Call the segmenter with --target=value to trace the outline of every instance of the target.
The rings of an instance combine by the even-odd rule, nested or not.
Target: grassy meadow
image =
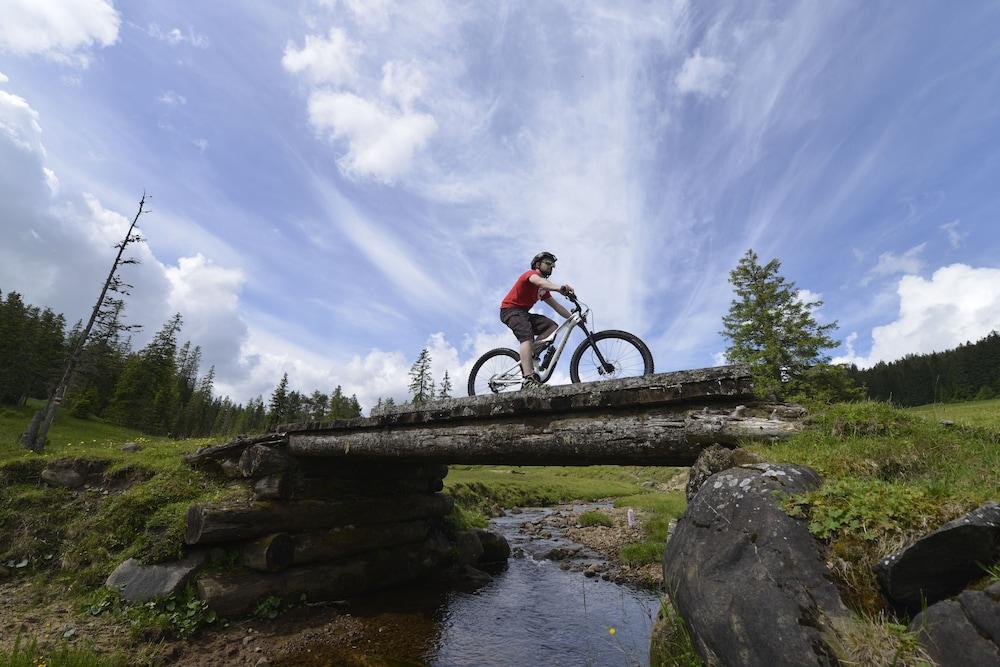
[[[1000,399],[992,399],[954,403],[938,403],[908,408],[908,412],[936,421],[947,420],[970,426],[979,426],[1000,428]]]

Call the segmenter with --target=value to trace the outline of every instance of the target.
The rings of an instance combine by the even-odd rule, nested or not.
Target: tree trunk
[[[244,478],[255,478],[283,471],[295,466],[294,462],[283,452],[275,448],[259,444],[254,444],[245,449],[239,459],[239,468]]]
[[[800,430],[799,423],[756,417],[731,417],[731,407],[717,413],[693,412],[682,407],[666,407],[625,410],[528,416],[477,422],[430,424],[418,427],[387,429],[361,429],[345,432],[289,433],[289,451],[296,457],[340,457],[352,462],[398,461],[403,460],[460,464],[524,465],[638,465],[691,466],[704,447],[714,443],[736,447],[742,439],[783,439]]]
[[[278,573],[235,574],[231,573],[213,573],[203,576],[198,582],[198,592],[200,599],[219,615],[233,617],[249,612],[261,598],[276,596],[288,601],[298,601],[303,594],[308,601],[336,600],[393,586],[425,575],[447,559],[449,549],[436,540],[428,539],[423,542],[385,549],[330,563],[296,566]]]
[[[344,526],[332,528],[328,530],[298,534],[294,536],[294,553],[293,560],[296,565],[321,561],[331,560],[378,549],[421,541],[427,537],[430,527],[426,520],[364,526]]]
[[[258,500],[307,499],[328,499],[357,496],[382,497],[392,495],[415,493],[435,493],[443,490],[444,484],[441,478],[390,480],[379,479],[369,480],[356,480],[332,478],[303,477],[297,473],[290,471],[261,478],[254,486],[254,497]]]
[[[74,370],[79,360],[87,340],[100,312],[107,293],[111,287],[116,272],[122,262],[122,256],[129,243],[139,238],[132,236],[132,232],[143,211],[146,196],[144,192],[137,212],[123,240],[118,246],[118,252],[86,326],[68,359],[60,380],[51,393],[43,410],[39,428],[33,434],[33,439],[23,437],[21,443],[23,447],[38,452],[44,449],[48,431],[54,419],[56,410],[63,400]]]
[[[284,569],[292,564],[295,547],[295,542],[291,536],[286,533],[275,533],[253,541],[245,545],[242,551],[242,561],[245,566],[255,570],[270,572],[276,572]]]
[[[250,539],[277,532],[297,532],[314,530],[344,524],[373,524],[449,515],[453,507],[453,498],[444,494],[413,494],[386,498],[354,498],[335,501],[301,500],[303,501],[223,505],[193,505],[188,509],[185,539],[186,544],[218,543]]]

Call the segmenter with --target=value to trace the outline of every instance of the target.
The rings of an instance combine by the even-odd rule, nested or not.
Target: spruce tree
[[[285,420],[288,416],[288,378],[287,373],[284,373],[280,382],[272,394],[268,408],[268,425],[272,426]]]
[[[411,381],[409,385],[409,389],[412,395],[412,402],[415,404],[423,403],[433,399],[434,383],[431,374],[430,364],[432,363],[428,348],[423,348],[410,370],[409,374]]]
[[[447,370],[444,374],[439,388],[438,399],[446,399],[451,397],[450,393],[452,386]]]
[[[814,308],[821,306],[821,301],[805,302],[800,299],[794,285],[779,274],[780,262],[774,258],[762,267],[755,252],[750,248],[728,278],[736,294],[723,321],[724,329],[720,333],[730,341],[725,357],[732,363],[746,363],[751,367],[757,391],[763,395],[783,395],[793,388],[805,369],[817,363],[825,363],[829,359],[822,351],[838,344],[828,334],[836,328],[836,322],[819,325],[813,315]]]

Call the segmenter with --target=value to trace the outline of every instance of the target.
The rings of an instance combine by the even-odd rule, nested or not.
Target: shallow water
[[[433,654],[422,657],[431,664],[442,667],[457,665],[647,665],[650,633],[659,605],[659,596],[654,592],[644,591],[560,569],[558,563],[537,559],[555,545],[566,543],[560,540],[530,540],[517,529],[523,522],[540,518],[552,510],[528,510],[521,514],[502,517],[491,522],[492,527],[505,535],[513,548],[522,547],[526,557],[510,559],[508,568],[485,587],[471,593],[451,593],[440,615],[441,635]]]
[[[371,664],[424,664],[440,667],[503,665],[641,666],[648,664],[648,645],[659,602],[659,594],[560,569],[560,563],[541,558],[553,547],[573,544],[556,535],[549,539],[532,538],[520,531],[520,525],[564,508],[529,509],[491,521],[491,528],[505,535],[513,550],[523,552],[522,557],[512,557],[504,570],[497,572],[489,583],[475,590],[446,592],[415,587],[397,589],[351,604],[350,614],[365,619],[366,634],[355,643],[355,649],[368,658],[356,654],[348,661],[340,651],[327,652],[317,647],[307,656],[299,656],[296,665]],[[574,563],[600,562],[598,555],[583,548]],[[576,510],[600,507],[592,504],[573,506]]]

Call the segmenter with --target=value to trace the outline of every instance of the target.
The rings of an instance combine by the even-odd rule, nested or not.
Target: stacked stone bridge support
[[[222,547],[239,556],[239,568],[206,573],[198,581],[199,594],[218,614],[236,615],[251,611],[261,598],[325,600],[338,599],[507,557],[493,535],[456,531],[445,519],[453,510],[453,499],[442,491],[449,464],[556,465],[591,465],[595,464],[691,466],[703,448],[716,443],[735,447],[741,439],[785,437],[798,429],[796,410],[781,406],[754,404],[749,373],[743,367],[719,367],[604,382],[551,387],[545,393],[471,397],[402,406],[371,417],[325,423],[288,424],[263,437],[243,438],[187,456],[188,463],[246,482],[250,499],[226,504],[191,506],[187,516],[186,542],[191,546]]]

